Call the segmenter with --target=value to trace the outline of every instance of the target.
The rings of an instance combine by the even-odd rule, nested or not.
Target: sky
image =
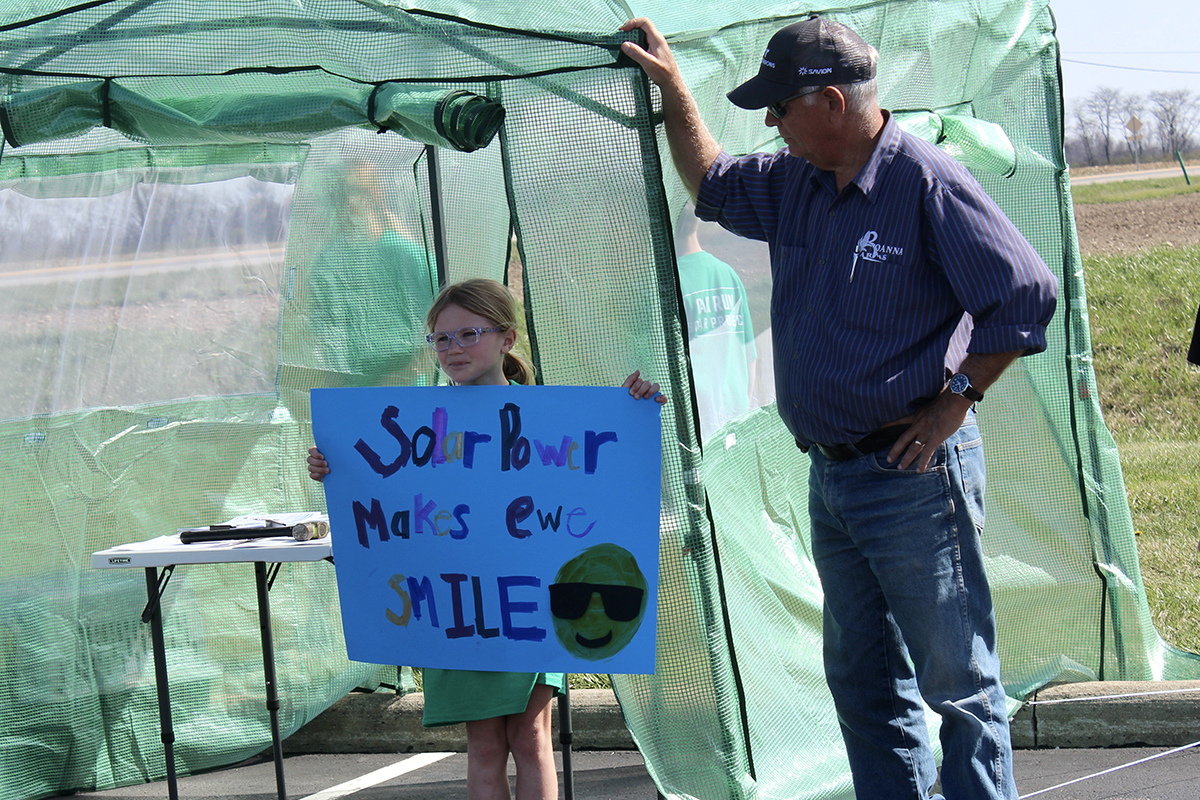
[[[1048,0],[1056,21],[1061,52],[1064,96],[1069,109],[1072,101],[1085,97],[1101,86],[1117,89],[1126,94],[1136,93],[1146,97],[1150,91],[1185,89],[1200,97],[1200,0],[1141,0],[1137,2],[1114,0]]]

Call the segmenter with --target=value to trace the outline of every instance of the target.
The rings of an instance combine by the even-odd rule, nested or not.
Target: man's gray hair
[[[841,92],[845,96],[848,110],[856,113],[870,111],[878,106],[877,79],[873,78],[869,80],[838,87]]]
[[[878,84],[876,78],[849,84],[834,85],[833,87],[839,90],[846,100],[847,110],[852,113],[859,113],[873,109],[878,103],[877,90]],[[828,87],[822,86],[802,87],[797,94],[804,94],[800,101],[808,105],[817,103],[817,93]]]
[[[878,85],[876,76],[871,79],[854,83],[834,85],[842,94],[846,100],[848,111],[854,113],[862,113],[878,107]],[[826,87],[822,86],[808,86],[798,90],[796,94],[808,94],[802,98],[806,104],[812,104],[816,102],[815,93]],[[871,73],[875,75],[879,56],[878,50],[871,45],[867,45],[868,50],[867,55],[871,63]]]

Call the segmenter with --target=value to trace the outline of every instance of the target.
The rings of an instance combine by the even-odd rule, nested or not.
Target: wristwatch
[[[951,392],[958,394],[976,403],[980,402],[984,399],[984,394],[972,387],[970,379],[966,374],[959,372],[950,377],[949,388]]]

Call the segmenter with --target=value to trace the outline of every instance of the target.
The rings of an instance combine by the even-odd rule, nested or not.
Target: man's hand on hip
[[[961,426],[972,403],[970,399],[951,391],[948,383],[937,398],[912,415],[910,427],[900,437],[889,451],[888,460],[894,462],[899,459],[901,468],[905,470],[915,463],[918,472],[925,472],[938,447]],[[1020,352],[1003,353],[969,353],[958,369],[970,378],[970,385],[982,393],[995,382],[1009,365],[1020,356]]]
[[[949,391],[947,386],[934,401],[923,407],[913,415],[910,427],[900,437],[889,451],[888,458],[890,463],[899,459],[901,469],[907,469],[915,464],[918,472],[925,472],[938,447],[961,426],[972,404],[970,400]]]

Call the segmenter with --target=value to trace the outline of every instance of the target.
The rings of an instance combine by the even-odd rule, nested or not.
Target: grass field
[[[1156,627],[1167,641],[1186,650],[1200,653],[1200,553],[1196,552],[1200,534],[1200,369],[1185,362],[1200,295],[1200,247],[1159,249],[1134,256],[1085,257],[1084,264],[1098,394],[1105,419],[1118,447],[1138,543],[1144,582]]]
[[[1190,185],[1181,176],[1129,181],[1116,181],[1109,183],[1095,183],[1072,187],[1072,195],[1074,204],[1106,203],[1136,200],[1141,200],[1200,191],[1200,169],[1189,170]]]
[[[1200,652],[1200,554],[1196,550],[1200,534],[1200,367],[1187,365],[1185,357],[1200,298],[1200,247],[1163,248],[1134,256],[1096,256],[1083,259],[1098,392],[1104,416],[1118,446],[1138,545],[1144,583],[1155,625],[1166,641],[1191,652]],[[1077,187],[1072,191],[1075,204],[1136,200],[1200,190],[1175,179],[1118,182]]]

